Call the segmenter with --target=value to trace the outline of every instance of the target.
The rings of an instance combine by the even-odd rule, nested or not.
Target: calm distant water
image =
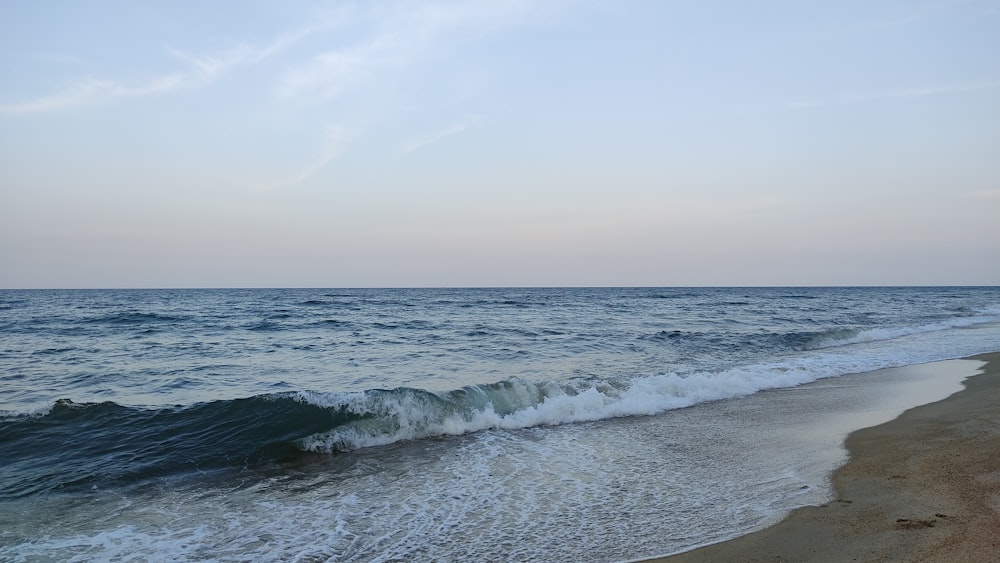
[[[738,288],[734,289],[524,289],[0,291],[0,560],[158,559],[167,560],[485,560],[608,561],[676,551],[761,525],[794,505],[822,500],[824,472],[801,443],[779,442],[780,429],[835,414],[836,385],[813,384],[777,409],[771,396],[754,393],[884,368],[1000,350],[1000,288]]]

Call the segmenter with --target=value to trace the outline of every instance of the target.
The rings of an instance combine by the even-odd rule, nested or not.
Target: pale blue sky
[[[585,1],[159,2],[117,1],[0,3],[0,287],[994,284],[1000,284],[1000,1]]]

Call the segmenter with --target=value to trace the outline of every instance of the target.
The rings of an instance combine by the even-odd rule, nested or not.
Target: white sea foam
[[[621,560],[629,556],[669,552],[755,529],[798,505],[820,503],[828,498],[823,484],[828,466],[819,470],[805,458],[816,456],[815,432],[784,433],[816,421],[816,413],[836,414],[831,405],[850,405],[845,417],[882,404],[874,385],[857,385],[873,379],[866,374],[854,384],[808,396],[796,392],[759,395],[745,401],[725,401],[664,416],[603,423],[481,433],[456,440],[443,440],[329,458],[328,463],[276,474],[244,486],[216,488],[195,483],[165,488],[151,498],[137,490],[134,504],[121,504],[100,519],[87,519],[86,530],[64,535],[58,523],[34,543],[0,547],[0,559],[121,560],[278,560],[282,561],[537,560],[554,561]],[[67,514],[93,516],[82,502],[66,508],[51,497],[31,506],[65,519]]]
[[[935,325],[868,331],[834,347],[800,352],[769,362],[740,366],[716,372],[671,373],[635,378],[624,381],[590,380],[561,384],[513,379],[491,385],[465,389],[463,394],[434,394],[412,390],[373,393],[299,393],[298,398],[323,407],[342,409],[363,418],[327,432],[315,434],[297,441],[302,450],[318,452],[344,451],[436,436],[458,435],[490,429],[516,429],[593,421],[629,416],[652,415],[709,401],[741,397],[769,389],[793,387],[825,378],[987,352],[997,348],[997,329],[971,332],[949,330],[984,324],[984,317],[969,317]]]
[[[38,405],[22,411],[8,410],[0,409],[0,420],[7,419],[34,418],[42,417],[50,413],[56,402],[52,402],[47,404]]]
[[[888,340],[918,334],[943,331],[956,328],[960,328],[995,322],[999,320],[1000,311],[989,310],[980,315],[954,318],[944,321],[915,326],[893,327],[884,327],[862,330],[842,330],[832,331],[823,337],[818,338],[804,348],[810,350],[870,342]]]

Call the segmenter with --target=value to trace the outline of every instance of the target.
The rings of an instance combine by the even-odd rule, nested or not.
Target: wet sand
[[[824,505],[799,508],[775,525],[755,533],[669,557],[650,560],[671,563],[706,562],[911,561],[972,562],[1000,561],[1000,352],[973,357],[986,362],[982,373],[966,380],[965,389],[941,401],[910,409],[891,422],[854,432],[845,440],[851,460],[833,474],[834,500]]]

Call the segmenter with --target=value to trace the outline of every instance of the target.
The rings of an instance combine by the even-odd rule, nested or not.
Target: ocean
[[[1000,288],[707,288],[0,290],[0,561],[64,561],[621,561],[675,552],[759,529],[796,507],[829,501],[828,473],[844,461],[843,434],[954,391],[973,366],[962,365],[946,382],[940,371],[870,372],[1000,350]]]

